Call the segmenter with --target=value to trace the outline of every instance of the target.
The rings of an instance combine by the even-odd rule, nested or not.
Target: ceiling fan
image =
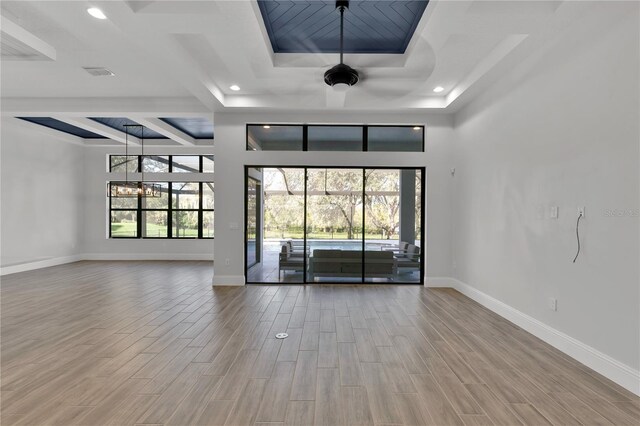
[[[330,108],[341,108],[345,107],[347,91],[353,86],[360,82],[360,87],[366,91],[359,93],[370,98],[374,97],[383,98],[388,102],[396,98],[408,95],[419,87],[433,71],[433,60],[429,61],[429,66],[424,68],[416,82],[411,84],[410,87],[399,88],[391,83],[395,79],[407,80],[401,75],[391,78],[383,77],[389,75],[384,66],[379,67],[378,77],[371,78],[373,72],[363,74],[350,66],[344,63],[344,13],[349,7],[349,0],[336,0],[335,5],[340,14],[340,42],[339,46],[340,62],[329,69],[324,74],[324,81],[328,87],[326,91],[326,106]],[[433,57],[432,49],[427,52],[429,58]],[[386,79],[381,85],[378,81],[381,77]]]
[[[357,83],[359,79],[359,75],[357,71],[343,62],[344,22],[344,12],[349,6],[349,0],[336,0],[336,7],[340,12],[340,63],[327,70],[324,75],[324,80],[327,85],[339,90],[345,90]]]

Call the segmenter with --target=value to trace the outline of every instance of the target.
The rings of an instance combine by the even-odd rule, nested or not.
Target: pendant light
[[[140,163],[144,163],[144,126],[137,124],[126,124],[122,126],[125,128],[125,182],[110,182],[108,192],[110,197],[119,198],[134,198],[138,197],[153,198],[158,198],[162,196],[159,183],[144,183],[144,165],[140,164],[140,181],[130,181],[128,177],[128,165],[129,161],[128,146],[128,140],[130,133],[130,128],[140,128],[140,134],[141,156],[142,161]]]

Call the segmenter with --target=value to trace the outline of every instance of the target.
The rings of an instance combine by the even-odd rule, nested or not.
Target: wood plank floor
[[[1,419],[2,425],[334,425],[522,425],[639,425],[640,399],[453,290],[391,285],[353,286],[281,286],[211,287],[211,262],[81,262],[3,277],[1,285]],[[284,341],[273,338],[278,331],[290,334]]]

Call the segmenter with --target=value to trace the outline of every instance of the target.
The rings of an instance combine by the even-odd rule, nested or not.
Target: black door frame
[[[255,178],[248,175],[248,169],[245,174],[245,186],[244,209],[244,218],[245,224],[244,229],[245,253],[244,251],[245,265],[245,274],[247,269],[261,262],[262,254],[262,244],[258,244],[258,238],[263,239],[262,229],[261,231],[262,215],[261,210],[263,210],[261,203],[262,182]],[[248,264],[248,237],[247,239],[248,231],[248,195],[249,197],[248,186],[249,180],[256,181],[256,248],[255,246],[256,254],[256,260],[253,264]]]
[[[420,209],[421,213],[420,224],[420,280],[416,282],[392,282],[391,285],[424,285],[426,241],[425,237],[426,217],[426,167],[422,166],[331,166],[309,165],[304,166],[294,165],[244,165],[244,172],[244,256],[244,271],[246,284],[273,285],[311,285],[320,283],[309,282],[307,278],[307,255],[303,256],[303,282],[295,283],[271,282],[252,282],[246,281],[248,274],[248,269],[257,264],[248,265],[247,255],[248,245],[248,179],[255,179],[249,176],[249,169],[280,168],[304,169],[304,195],[303,246],[306,254],[307,240],[307,169],[362,169],[363,177],[363,224],[362,247],[363,256],[362,267],[362,282],[334,283],[347,285],[354,284],[372,284],[365,280],[365,267],[364,256],[366,240],[364,231],[366,218],[365,198],[366,194],[366,183],[364,179],[366,170],[415,170],[421,172],[420,199]],[[261,230],[260,235],[264,235]]]

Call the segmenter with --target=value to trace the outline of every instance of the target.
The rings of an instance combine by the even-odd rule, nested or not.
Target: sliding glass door
[[[324,169],[307,169],[306,220],[307,271],[307,282],[361,282],[363,278],[362,256],[363,248],[362,234],[363,218],[363,169],[346,169],[326,168]]]
[[[366,258],[365,282],[375,282],[380,278],[386,278],[390,272],[394,279],[397,275],[397,263],[392,249],[396,248],[398,243],[400,201],[399,192],[399,169],[367,169],[364,171],[365,177],[365,239],[365,254]]]
[[[247,177],[248,181],[254,180],[260,184],[249,184],[256,186],[261,193],[255,195],[262,201],[258,205],[260,210],[258,216],[262,218],[262,223],[258,223],[256,232],[251,228],[254,224],[252,209],[247,209],[246,230],[246,239],[247,255],[245,259],[247,282],[262,283],[304,283],[303,273],[305,269],[304,232],[305,169],[299,168],[269,167],[271,168],[248,168],[252,175]],[[251,249],[255,243],[262,248],[262,257],[254,264],[250,263],[253,259]],[[247,193],[247,206],[254,206],[251,189]],[[261,240],[254,243],[252,237],[259,234]]]
[[[422,283],[424,274],[423,231],[423,168],[357,168],[313,167],[301,168],[279,167],[250,168],[246,170],[258,170],[250,178],[247,173],[246,266],[247,283]],[[256,256],[252,247],[263,247],[263,256]],[[253,217],[264,217],[262,223]]]

